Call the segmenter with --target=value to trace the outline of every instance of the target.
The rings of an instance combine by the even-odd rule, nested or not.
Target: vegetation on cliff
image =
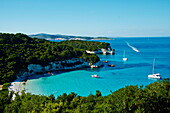
[[[43,39],[31,38],[26,35],[20,33],[14,34],[0,33],[0,80],[0,84],[7,82],[12,81],[16,79],[16,75],[22,70],[24,69],[25,70],[29,64],[39,64],[44,66],[49,64],[50,62],[66,60],[66,59],[77,58],[83,58],[87,61],[93,63],[94,63],[100,60],[98,56],[96,55],[92,55],[85,53],[85,50],[97,49],[102,48],[108,48],[110,44],[106,43],[99,42],[81,41],[71,41],[55,42],[51,42]]]
[[[95,50],[103,48],[106,49],[110,48],[110,44],[108,43],[98,42],[88,41],[84,41],[72,40],[68,41],[69,40],[65,41],[59,42],[59,44],[65,44],[69,46],[81,49],[90,50],[92,51]]]
[[[87,97],[78,96],[78,95],[74,93],[66,94],[59,96],[55,99],[56,98],[52,95],[48,96],[35,95],[28,93],[24,93],[21,95],[16,94],[16,96],[14,100],[12,100],[12,94],[11,92],[9,96],[7,89],[0,92],[0,111],[6,113],[20,113],[24,112],[25,113],[30,113],[34,112],[39,113],[155,113],[159,112],[160,113],[169,113],[170,111],[170,79],[166,79],[168,80],[164,80],[153,83],[145,87],[145,88],[137,86],[128,86],[124,88],[118,90],[107,96],[102,96],[101,92],[97,90],[95,95],[90,95]]]

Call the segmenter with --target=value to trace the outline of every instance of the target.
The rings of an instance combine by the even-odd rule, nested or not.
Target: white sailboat
[[[160,73],[154,73],[154,71],[155,59],[153,59],[152,72],[152,74],[148,75],[148,78],[155,78],[160,79],[161,78]]]
[[[127,61],[129,59],[125,57],[125,51],[124,49],[123,61]]]

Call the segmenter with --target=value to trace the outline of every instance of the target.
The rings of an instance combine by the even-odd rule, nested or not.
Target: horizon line
[[[165,37],[170,37],[170,36],[94,36],[82,35],[78,35],[74,34],[76,35],[72,34],[67,34],[53,33],[42,33],[44,32],[38,33],[31,33],[17,32],[0,32],[1,33],[9,33],[13,34],[20,33],[25,34],[29,36],[30,35],[44,34],[51,35],[59,35],[70,36],[74,36],[87,37],[102,37],[115,38],[136,38],[134,37],[138,38],[136,37],[142,38],[146,38],[146,37],[150,38],[154,37],[152,38],[161,37],[167,38]]]

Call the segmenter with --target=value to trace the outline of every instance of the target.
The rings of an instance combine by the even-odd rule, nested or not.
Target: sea
[[[160,73],[163,79],[170,78],[170,37],[150,37],[136,38],[116,38],[113,40],[98,40],[96,41],[110,43],[111,47],[115,50],[115,55],[101,55],[103,54],[98,55],[101,61],[108,61],[108,63],[104,63],[104,66],[96,69],[86,68],[76,70],[66,71],[60,71],[54,72],[54,75],[50,76],[46,76],[40,75],[37,77],[35,76],[27,80],[26,84],[24,85],[25,91],[34,94],[43,95],[48,96],[52,94],[56,97],[64,93],[68,94],[73,92],[80,96],[88,96],[95,93],[98,89],[102,94],[104,96],[108,95],[115,91],[130,85],[136,85],[145,87],[145,86],[157,81],[159,79],[149,79],[147,75],[152,74],[152,69],[153,59],[155,59],[155,63],[154,68],[155,73]],[[125,49],[125,56],[129,59],[126,61],[122,60]],[[91,77],[94,73],[100,76],[100,78]],[[116,67],[109,67],[108,64],[114,64]]]

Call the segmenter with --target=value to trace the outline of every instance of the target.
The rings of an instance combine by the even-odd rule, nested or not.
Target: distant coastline
[[[50,40],[114,40],[114,39],[107,37],[95,37],[81,36],[76,36],[62,35],[58,34],[54,35],[41,33],[39,34],[29,35],[30,37],[35,38],[43,39]]]
[[[45,40],[67,40],[69,39],[61,38],[56,38],[54,39],[48,38]],[[87,39],[75,38],[73,38],[71,39],[68,40],[85,40]],[[114,39],[89,39],[92,40],[116,40]]]
[[[114,39],[110,39],[112,38],[108,39],[90,39],[93,40],[116,40]]]

